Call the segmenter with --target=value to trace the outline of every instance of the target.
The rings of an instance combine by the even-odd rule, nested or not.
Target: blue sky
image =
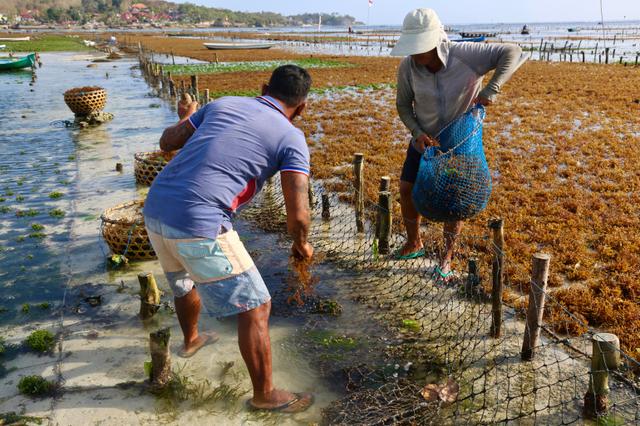
[[[409,10],[419,7],[431,7],[437,11],[446,24],[478,23],[528,22],[586,21],[600,21],[600,0],[490,0],[486,1],[474,0],[374,0],[374,5],[370,11],[370,24],[401,24],[404,16]],[[351,15],[364,22],[367,18],[367,0],[310,0],[302,1],[280,0],[188,0],[193,3],[214,7],[219,7],[244,11],[259,11],[264,10],[278,12],[286,15],[307,12],[335,12]],[[605,20],[634,20],[640,20],[640,0],[603,0]],[[186,0],[176,0],[181,3]]]

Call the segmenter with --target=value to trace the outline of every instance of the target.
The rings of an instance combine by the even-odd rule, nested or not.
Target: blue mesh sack
[[[421,215],[433,221],[454,221],[468,219],[476,215],[486,208],[492,189],[491,176],[484,153],[482,141],[482,132],[485,115],[484,107],[477,105],[445,127],[436,137],[440,142],[440,147],[428,147],[422,157],[417,178],[413,188],[412,196],[416,208]]]

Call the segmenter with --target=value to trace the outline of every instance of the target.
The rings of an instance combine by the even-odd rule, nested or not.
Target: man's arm
[[[310,220],[308,190],[309,180],[307,175],[295,172],[283,171],[281,174],[281,182],[286,208],[288,233],[292,237],[293,241],[292,251],[294,256],[302,258],[310,258],[313,254],[313,249],[308,242],[308,236],[310,225]]]
[[[177,150],[182,148],[195,131],[195,129],[189,120],[189,117],[196,112],[198,105],[196,102],[192,102],[187,105],[179,104],[178,109],[178,113],[180,120],[178,123],[165,129],[160,139],[160,149],[166,152]]]

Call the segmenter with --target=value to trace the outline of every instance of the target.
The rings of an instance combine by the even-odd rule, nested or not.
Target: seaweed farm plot
[[[342,68],[351,66],[350,64],[342,62],[311,58],[306,59],[290,60],[255,61],[210,63],[206,64],[180,65],[163,65],[163,71],[171,73],[175,75],[211,74],[235,72],[271,71],[279,66],[287,64],[292,64],[309,69],[336,68]]]
[[[343,370],[347,378],[347,395],[323,411],[327,424],[567,424],[585,422],[593,399],[588,396],[597,370],[590,370],[591,340],[595,335],[593,330],[573,339],[560,338],[553,333],[544,333],[531,361],[522,361],[521,354],[525,325],[522,311],[503,306],[503,315],[499,322],[499,333],[495,332],[495,314],[484,286],[491,278],[491,254],[500,252],[489,237],[465,235],[459,243],[457,256],[460,263],[473,261],[476,266],[471,273],[458,272],[454,281],[445,282],[434,270],[439,253],[439,233],[434,226],[425,231],[427,247],[433,247],[424,258],[408,261],[398,261],[388,254],[380,252],[379,234],[374,223],[367,220],[359,233],[355,209],[334,193],[327,193],[318,182],[313,188],[311,201],[313,220],[311,239],[323,263],[332,263],[355,273],[358,277],[340,286],[339,294],[364,307],[364,311],[352,310],[350,315],[363,315],[366,319],[364,333],[375,339],[379,332],[386,338],[370,349],[394,356],[397,363],[387,375],[363,358],[357,368]],[[640,421],[640,399],[633,374],[640,364],[619,351],[622,360],[617,374],[610,370],[609,411],[598,411],[594,419],[597,423],[625,424]],[[283,200],[277,180],[265,188],[264,194],[242,215],[262,228],[282,231]],[[376,204],[366,203],[365,217],[375,217],[384,211]],[[402,237],[391,237],[389,253],[402,245]],[[567,317],[567,328],[581,323],[577,317]],[[548,304],[559,305],[558,301],[548,294]]]

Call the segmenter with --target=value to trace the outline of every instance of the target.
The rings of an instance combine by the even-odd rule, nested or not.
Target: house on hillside
[[[16,22],[22,24],[34,24],[38,23],[38,18],[39,11],[36,9],[32,10],[22,10],[16,18]]]
[[[129,11],[132,15],[145,14],[149,14],[150,10],[147,5],[146,5],[142,3],[135,3],[137,4],[133,4],[129,9]]]

